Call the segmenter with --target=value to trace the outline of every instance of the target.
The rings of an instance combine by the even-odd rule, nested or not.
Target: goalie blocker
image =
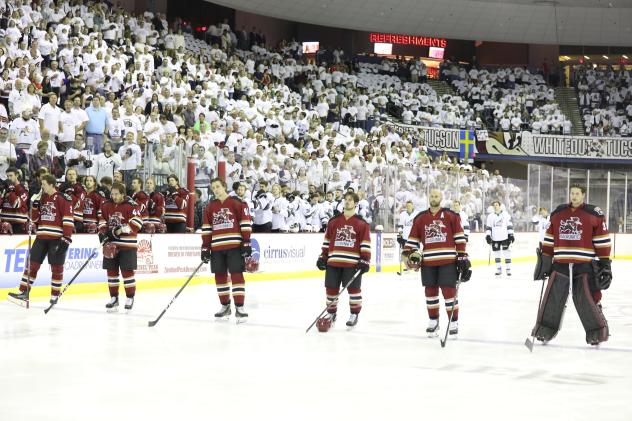
[[[585,191],[583,187],[575,185],[570,190],[571,203],[559,206],[551,215],[551,223],[542,242],[542,249],[537,249],[538,259],[534,274],[534,280],[548,280],[539,309],[536,324],[531,333],[540,341],[547,342],[556,336],[561,326],[565,308],[571,285],[573,302],[586,333],[586,342],[592,345],[596,345],[607,340],[609,335],[609,328],[600,304],[602,295],[601,291],[609,288],[612,277],[609,257],[611,248],[609,234],[606,227],[603,213],[599,208],[584,203]]]

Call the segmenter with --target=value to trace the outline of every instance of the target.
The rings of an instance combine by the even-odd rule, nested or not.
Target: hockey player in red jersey
[[[20,293],[9,293],[9,299],[20,304],[24,303],[28,298],[28,291],[37,277],[38,271],[46,256],[51,267],[52,276],[51,285],[51,304],[56,303],[63,283],[63,270],[67,251],[70,245],[74,226],[71,206],[72,198],[56,190],[56,178],[49,173],[41,177],[42,191],[31,197],[32,215],[32,221],[36,226],[36,238],[31,248],[30,255],[30,263],[25,269],[20,286]]]
[[[609,332],[608,325],[601,307],[602,290],[609,288],[612,278],[610,254],[611,250],[611,242],[604,215],[600,208],[585,203],[585,187],[578,185],[570,187],[570,203],[561,205],[550,215],[550,224],[545,234],[534,275],[535,280],[549,279],[539,309],[537,321],[532,333],[537,339],[545,343],[554,338],[559,330],[569,292],[569,283],[572,282],[572,298],[586,333],[586,342],[594,346],[608,340]]]
[[[362,305],[361,287],[362,275],[369,271],[371,255],[370,226],[366,221],[356,214],[356,207],[359,201],[357,194],[349,192],[344,195],[344,211],[328,221],[321,253],[317,261],[317,267],[321,270],[326,270],[325,279],[326,294],[328,307],[326,315],[318,321],[318,331],[326,331],[334,325],[337,317],[337,301],[336,297],[339,293],[341,285],[346,285],[359,269],[360,273],[347,288],[349,296],[350,318],[345,325],[352,327],[357,324]]]
[[[250,241],[252,226],[251,216],[247,204],[234,197],[228,195],[226,183],[221,178],[216,178],[211,181],[211,189],[215,198],[206,207],[203,214],[201,259],[207,264],[210,260],[212,273],[214,273],[217,291],[222,308],[214,316],[218,319],[227,319],[231,314],[231,288],[228,282],[229,271],[232,283],[232,296],[235,306],[235,315],[237,323],[246,322],[248,315],[244,310],[245,288],[245,282],[243,274],[245,270],[245,258],[250,257],[252,253]]]
[[[166,233],[166,227],[164,223],[165,203],[164,196],[159,192],[155,190],[156,186],[154,178],[148,178],[145,184],[149,198],[147,206],[148,210],[147,225],[147,231],[159,232]],[[149,225],[153,225],[150,230]]]
[[[103,245],[103,269],[107,269],[108,285],[111,298],[106,305],[106,311],[111,312],[118,311],[119,301],[119,271],[123,279],[124,287],[127,299],[125,305],[125,310],[131,310],[133,306],[136,288],[135,281],[135,271],[137,267],[137,234],[142,227],[142,222],[138,205],[130,198],[126,196],[126,187],[120,183],[114,183],[111,192],[111,199],[103,203],[99,223],[99,239]]]
[[[185,233],[186,229],[188,202],[188,192],[185,188],[180,187],[178,177],[172,174],[167,178],[169,186],[165,192],[165,211],[164,218],[168,233]]]
[[[60,185],[59,191],[68,195],[72,198],[73,220],[74,220],[75,232],[83,232],[83,209],[86,192],[83,186],[77,180],[77,172],[74,168],[70,168],[66,171],[65,182]]]
[[[13,234],[23,234],[27,233],[28,223],[28,192],[24,186],[20,183],[18,170],[14,167],[6,169],[6,187],[0,201],[0,221],[9,223]]]
[[[432,189],[430,193],[429,200],[430,208],[416,216],[409,236],[404,248],[404,255],[410,269],[421,270],[422,283],[425,288],[426,303],[429,319],[429,324],[426,332],[431,336],[436,336],[439,328],[439,289],[443,296],[448,317],[454,312],[448,330],[451,335],[456,335],[458,331],[458,302],[455,298],[456,294],[456,283],[459,278],[463,281],[468,281],[471,275],[470,264],[466,251],[466,239],[461,224],[459,215],[449,209],[441,207],[442,193],[437,189]]]
[[[131,187],[133,192],[132,199],[139,207],[141,217],[143,224],[147,223],[148,215],[148,208],[149,196],[143,190],[143,180],[139,177],[133,177],[131,183]]]
[[[83,212],[83,228],[85,233],[97,233],[101,205],[106,200],[105,193],[101,190],[97,190],[96,178],[93,176],[86,176],[83,181],[85,186],[86,194],[84,201]]]

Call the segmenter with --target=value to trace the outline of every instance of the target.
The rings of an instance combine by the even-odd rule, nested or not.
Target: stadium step
[[[428,79],[427,83],[433,88],[439,97],[446,94],[454,96],[455,92],[451,85],[450,85],[444,81],[436,79]]]
[[[577,95],[574,87],[555,87],[555,96],[556,102],[559,104],[561,112],[572,122],[571,135],[584,135],[585,133],[583,121],[578,104]]]

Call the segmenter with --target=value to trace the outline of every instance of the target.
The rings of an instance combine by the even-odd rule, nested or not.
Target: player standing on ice
[[[103,247],[103,263],[102,268],[107,270],[108,284],[111,300],[105,305],[108,312],[118,312],[119,300],[119,270],[123,280],[126,296],[125,310],[130,311],[133,306],[136,289],[135,278],[135,271],[137,267],[137,234],[142,227],[142,222],[138,205],[130,198],[126,196],[126,186],[121,183],[114,183],[111,190],[111,199],[104,202],[101,207],[101,213],[99,221],[99,239]]]
[[[235,315],[237,324],[247,321],[248,315],[244,310],[245,290],[245,280],[243,274],[246,268],[245,259],[250,258],[252,251],[250,241],[252,226],[250,211],[247,204],[234,197],[228,195],[226,183],[221,178],[211,179],[211,189],[215,198],[206,207],[203,214],[201,259],[204,263],[211,262],[211,270],[215,277],[216,287],[222,308],[214,316],[218,319],[227,319],[231,314],[231,287],[228,282],[228,273],[230,272],[232,284],[232,297],[235,304]]]
[[[74,226],[71,197],[56,190],[56,178],[50,174],[41,176],[41,184],[42,190],[31,198],[31,212],[32,222],[36,227],[36,238],[30,251],[29,265],[25,268],[20,285],[20,293],[8,293],[10,300],[24,306],[28,298],[28,292],[37,277],[37,273],[46,256],[51,267],[52,276],[50,304],[56,304],[63,282],[63,270],[67,251],[71,242]]]
[[[162,233],[166,232],[166,225],[163,223],[165,210],[165,200],[163,194],[155,190],[156,186],[155,180],[153,178],[149,178],[145,183],[149,197],[147,208],[148,215],[147,220],[147,230]],[[154,225],[150,228],[148,227]]]
[[[398,220],[397,229],[398,227],[397,241],[400,247],[400,255],[410,234],[412,227],[413,221],[416,216],[419,212],[416,211],[412,200],[408,200],[406,203],[406,208],[400,214]],[[403,270],[408,270],[408,268]]]
[[[425,288],[426,303],[429,319],[429,324],[426,330],[430,337],[437,336],[439,328],[439,290],[441,290],[444,300],[447,314],[451,321],[448,327],[450,335],[458,335],[458,302],[455,298],[457,280],[460,276],[463,282],[469,281],[471,275],[469,258],[466,252],[466,242],[465,237],[458,214],[446,208],[441,208],[442,194],[440,190],[432,189],[429,196],[429,209],[417,215],[414,220],[410,235],[405,245],[404,254],[409,268],[417,270],[421,269],[422,284]]]
[[[11,224],[11,232],[14,234],[26,234],[28,227],[28,192],[24,186],[20,183],[19,176],[19,172],[15,167],[11,167],[6,170],[6,187],[4,190],[0,185],[0,221]]]
[[[536,226],[538,230],[539,236],[540,248],[544,238],[545,234],[550,224],[550,221],[547,209],[543,207],[539,208],[539,209],[537,214],[532,217],[532,223]]]
[[[352,327],[356,325],[362,307],[361,284],[362,275],[370,270],[371,251],[370,228],[369,224],[356,214],[356,207],[359,201],[359,195],[349,192],[344,195],[344,211],[328,221],[321,254],[317,261],[318,270],[326,270],[325,279],[325,284],[328,308],[327,314],[318,321],[318,329],[325,332],[335,324],[337,311],[337,296],[340,291],[341,284],[346,285],[359,269],[360,273],[347,288],[349,296],[350,311],[351,315],[346,325]]]
[[[467,243],[469,239],[470,229],[469,218],[466,212],[463,211],[461,205],[460,201],[454,200],[452,203],[451,209],[457,214],[459,215],[460,219],[461,225],[463,229],[466,241]]]
[[[570,188],[570,204],[560,205],[550,216],[550,224],[545,235],[534,276],[535,280],[543,280],[548,277],[548,283],[540,305],[537,321],[532,333],[539,341],[547,342],[554,338],[559,330],[569,292],[569,278],[572,278],[572,298],[586,333],[586,342],[594,346],[608,340],[609,332],[607,321],[603,315],[600,302],[602,297],[601,291],[609,288],[612,278],[610,254],[611,250],[611,241],[602,210],[592,205],[584,203],[586,189],[582,186],[574,185]]]
[[[486,240],[488,244],[491,244],[497,269],[495,275],[500,276],[502,273],[501,259],[504,255],[507,276],[511,276],[511,254],[510,245],[515,241],[512,221],[510,216],[507,211],[502,210],[500,202],[496,200],[492,202],[493,212],[487,216],[486,225]]]

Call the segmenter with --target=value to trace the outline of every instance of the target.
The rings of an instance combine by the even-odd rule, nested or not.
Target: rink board
[[[182,234],[138,235],[138,269],[136,273],[137,286],[141,289],[174,286],[189,275],[199,265],[201,241],[200,235]],[[253,255],[260,263],[260,271],[246,276],[248,281],[258,281],[306,278],[320,276],[314,265],[321,250],[323,234],[254,234],[252,238]],[[96,235],[75,235],[66,259],[64,278],[67,283],[95,250],[96,255],[79,275],[67,293],[90,293],[101,292],[106,289],[106,272],[102,268],[102,253]],[[28,237],[20,235],[0,237],[0,299],[5,296],[9,288],[16,287],[26,264],[28,252]],[[395,234],[387,233],[379,235],[372,233],[372,271],[393,272],[399,270],[399,250]],[[518,233],[512,248],[512,260],[517,262],[534,260],[538,237],[536,233]],[[491,248],[486,244],[484,233],[470,235],[467,249],[474,266],[488,264]],[[34,295],[48,295],[51,274],[49,265],[44,264],[39,271],[34,290]],[[622,256],[623,252],[632,250],[632,235],[618,234],[616,238],[616,258],[627,258],[631,256]],[[204,265],[192,283],[212,283],[211,267]]]

